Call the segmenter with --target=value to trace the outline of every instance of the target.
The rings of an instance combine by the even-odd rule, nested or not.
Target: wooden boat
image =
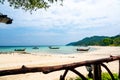
[[[59,49],[59,47],[55,47],[49,46],[49,49]]]
[[[31,49],[40,49],[38,47],[34,47]]]
[[[25,51],[25,49],[14,49],[14,51]]]
[[[91,48],[85,48],[87,49],[83,48],[85,49],[81,48],[79,49],[75,49],[78,51],[87,51]]]

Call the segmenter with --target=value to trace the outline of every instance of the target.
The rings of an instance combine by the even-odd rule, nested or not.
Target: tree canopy
[[[50,7],[51,6],[51,2],[52,3],[60,1],[62,5],[62,1],[64,0],[0,0],[1,5],[2,4],[6,4],[4,3],[8,2],[10,7],[15,7],[13,8],[17,9],[21,8],[27,11],[29,10],[30,11],[34,11],[38,9],[44,8],[45,9]]]
[[[50,7],[52,5],[50,4],[56,2],[60,1],[60,4],[62,4],[63,0],[0,0],[0,4],[4,4],[8,3],[10,7],[12,7],[16,9],[20,9],[20,8],[26,11],[31,11],[29,12],[36,11],[37,9],[41,9],[44,8],[45,9]],[[8,15],[3,15],[1,12],[0,19],[0,23],[2,23],[11,24],[13,19],[12,19],[8,17],[6,16]]]

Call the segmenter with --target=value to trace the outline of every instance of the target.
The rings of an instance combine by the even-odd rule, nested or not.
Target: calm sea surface
[[[0,45],[0,50],[1,54],[3,51],[4,53],[7,52],[14,52],[14,49],[22,49],[26,48],[25,52],[31,53],[35,53],[38,54],[43,53],[56,54],[67,54],[80,53],[84,53],[80,51],[76,51],[77,48],[81,48],[81,47],[75,46],[51,46],[54,47],[59,47],[59,49],[50,49],[49,46],[37,46],[39,49],[34,49],[32,48],[36,46],[1,46]],[[96,50],[92,48],[91,47],[89,51],[91,51]],[[86,47],[86,48],[87,48],[88,47]],[[82,47],[82,48],[83,48],[83,47]],[[85,48],[85,47],[84,47],[84,48]]]

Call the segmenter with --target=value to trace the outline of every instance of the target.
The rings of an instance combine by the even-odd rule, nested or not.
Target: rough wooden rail
[[[112,79],[113,80],[114,80],[114,78],[111,71],[109,69],[104,63],[107,62],[107,63],[112,61],[119,60],[119,70],[118,68],[119,74],[119,79],[120,77],[120,56],[111,56],[107,58],[98,59],[94,60],[88,60],[80,62],[73,63],[60,65],[52,66],[37,67],[27,67],[23,65],[21,68],[17,69],[4,70],[0,70],[0,76],[2,76],[16,74],[30,73],[33,72],[42,72],[46,74],[51,72],[61,70],[65,70],[64,74],[60,76],[60,80],[65,80],[65,77],[68,71],[69,70],[80,76],[83,80],[86,80],[85,76],[81,74],[81,73],[74,69],[77,67],[86,66],[90,67],[89,66],[93,65],[93,76],[94,80],[101,80],[101,66],[105,68],[108,72],[110,75]],[[91,73],[91,70],[90,71]]]

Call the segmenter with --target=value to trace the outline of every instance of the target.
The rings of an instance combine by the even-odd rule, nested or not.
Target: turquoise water
[[[56,54],[67,54],[80,53],[80,51],[76,51],[77,48],[81,48],[80,47],[74,46],[53,46],[55,47],[59,47],[59,49],[49,49],[49,46],[36,46],[40,49],[33,49],[34,46],[0,46],[0,52],[14,52],[14,49],[22,49],[26,48],[25,52],[32,53],[39,53],[37,54],[42,53]],[[89,51],[95,50],[91,48]]]

